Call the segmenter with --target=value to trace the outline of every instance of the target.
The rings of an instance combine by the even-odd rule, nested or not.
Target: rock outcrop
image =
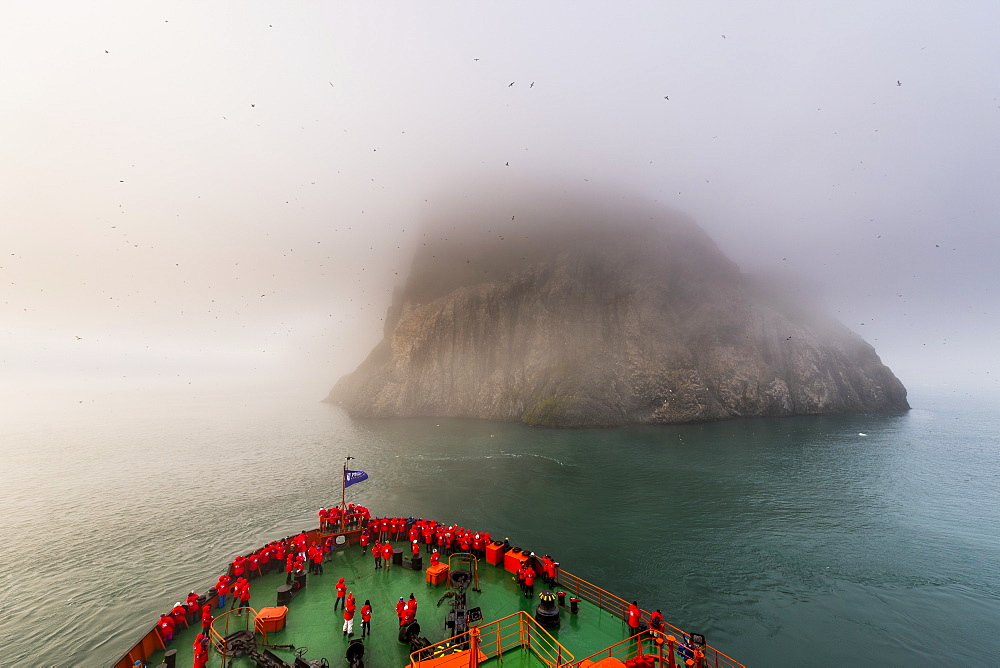
[[[408,283],[396,293],[386,321],[384,338],[357,370],[338,381],[327,399],[359,417],[446,416],[482,418],[554,427],[606,426],[639,423],[678,423],[752,416],[777,416],[907,408],[906,390],[866,341],[843,326],[745,276],[693,222],[665,211],[617,212],[586,204],[560,209],[556,222],[540,227],[463,225],[443,226],[417,254]]]

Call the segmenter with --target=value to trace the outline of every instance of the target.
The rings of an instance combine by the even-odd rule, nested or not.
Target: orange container
[[[288,609],[286,605],[276,607],[263,607],[257,614],[255,618],[255,628],[258,633],[271,633],[280,630],[284,628]]]
[[[503,565],[504,557],[503,543],[495,541],[486,546],[486,560],[489,564],[496,565]]]
[[[449,574],[449,566],[444,563],[439,563],[426,568],[426,578],[428,583],[435,586],[442,584],[446,582]]]
[[[529,553],[523,551],[518,548],[513,548],[504,555],[504,567],[506,571],[513,573],[517,573],[520,569],[522,565],[529,557]]]

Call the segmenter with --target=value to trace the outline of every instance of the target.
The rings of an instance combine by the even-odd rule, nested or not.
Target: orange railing
[[[708,668],[712,665],[705,657],[705,652],[701,649],[678,642],[674,636],[648,630],[644,630],[620,642],[583,659],[574,664],[574,668],[595,663],[607,657],[612,657],[624,662],[637,659],[639,666],[666,668]]]
[[[623,599],[565,570],[559,569],[557,573],[557,581],[559,586],[575,596],[591,603],[610,613],[620,617],[624,620],[629,603]],[[742,664],[721,652],[707,645],[700,649],[704,655],[701,666],[705,668],[745,668]],[[670,624],[665,624],[664,633],[671,634],[677,638],[686,640],[689,636],[685,632]],[[642,617],[648,627],[650,619],[650,613],[643,610]],[[599,654],[611,656],[603,653],[608,650],[602,650]]]
[[[487,659],[498,658],[502,659],[505,652],[522,648],[528,649],[547,665],[556,668],[573,664],[574,656],[528,614],[520,611],[414,652],[410,656],[410,668],[417,668],[421,661],[439,658],[453,652],[468,650],[475,644],[477,655],[469,665],[478,665],[478,653]],[[479,637],[473,639],[473,632]]]
[[[249,607],[240,607],[229,610],[214,619],[210,628],[210,643],[221,656],[222,667],[227,666],[235,657],[228,656],[225,638],[234,631],[231,626],[236,622],[237,630],[256,630],[255,625],[257,611]],[[261,631],[264,642],[266,642],[266,635]],[[223,629],[220,633],[217,629],[217,625]]]

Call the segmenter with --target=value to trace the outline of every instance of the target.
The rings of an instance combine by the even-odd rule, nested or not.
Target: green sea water
[[[482,421],[429,419],[357,421],[312,397],[134,389],[127,392],[67,392],[5,398],[0,429],[4,506],[0,524],[0,666],[102,666],[115,661],[165,611],[191,589],[207,589],[231,557],[314,524],[317,508],[339,502],[339,470],[347,454],[371,479],[349,489],[349,498],[386,515],[422,516],[488,530],[521,547],[553,555],[569,570],[649,609],[659,608],[674,626],[706,634],[709,643],[749,666],[999,665],[1000,651],[1000,421],[992,399],[944,391],[911,395],[912,411],[894,414],[744,420],[688,426],[556,431]]]

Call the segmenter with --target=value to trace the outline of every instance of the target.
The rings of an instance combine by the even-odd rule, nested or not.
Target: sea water
[[[705,634],[709,643],[749,666],[907,665],[1000,665],[1000,423],[992,401],[946,390],[911,396],[914,409],[901,413],[741,420],[696,425],[589,430],[546,430],[485,421],[436,419],[354,420],[316,397],[134,387],[127,391],[65,391],[5,398],[0,431],[2,511],[0,527],[0,666],[102,666],[115,661],[186,592],[207,590],[233,556],[316,524],[316,510],[340,502],[339,475],[346,456],[371,477],[348,490],[348,500],[370,506],[376,514],[421,516],[489,531],[535,552],[552,554],[568,570],[650,610],[659,608],[676,627]]]

